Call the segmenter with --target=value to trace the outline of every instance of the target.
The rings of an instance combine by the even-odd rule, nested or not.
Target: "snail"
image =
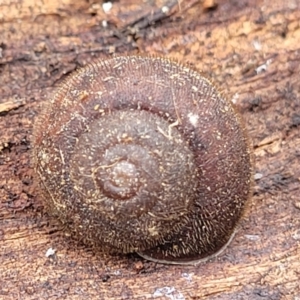
[[[89,245],[107,251],[123,253],[136,252],[145,258],[159,263],[180,264],[195,264],[221,251],[229,242],[251,196],[252,174],[251,152],[246,134],[239,115],[233,106],[203,74],[189,67],[166,58],[142,56],[120,56],[94,62],[78,70],[63,82],[34,125],[33,154],[33,163],[46,209],[63,223],[76,238]]]

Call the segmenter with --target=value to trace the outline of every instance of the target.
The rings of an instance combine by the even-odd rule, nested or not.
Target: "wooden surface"
[[[234,299],[300,299],[300,120],[300,0],[283,0],[155,1],[116,1],[109,12],[104,11],[99,1],[71,0],[0,0],[0,250],[0,299]],[[241,112],[253,143],[255,158],[255,183],[253,200],[234,240],[221,256],[196,267],[167,266],[147,262],[136,255],[122,256],[111,256],[95,253],[66,236],[59,224],[45,213],[32,178],[33,171],[30,165],[30,142],[34,120],[40,111],[40,105],[48,101],[55,86],[66,74],[96,58],[122,53],[141,53],[145,52],[176,58],[180,61],[188,62],[207,73],[235,103]],[[56,254],[45,257],[48,248],[53,248]]]

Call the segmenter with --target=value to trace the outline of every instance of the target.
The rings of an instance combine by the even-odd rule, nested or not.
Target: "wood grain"
[[[0,248],[0,299],[294,299],[300,299],[300,149],[300,3],[296,0],[279,0],[203,1],[114,1],[110,11],[105,13],[99,1],[84,1],[0,0]],[[33,171],[30,164],[31,136],[34,121],[44,102],[48,101],[56,85],[69,73],[95,59],[121,53],[145,53],[171,57],[183,62],[188,62],[211,77],[222,90],[232,98],[241,112],[253,143],[255,158],[255,183],[253,200],[234,240],[222,255],[196,267],[165,266],[147,262],[136,255],[122,256],[110,256],[93,252],[66,235],[58,222],[46,215],[33,178]],[[45,257],[48,248],[53,248],[56,254]]]

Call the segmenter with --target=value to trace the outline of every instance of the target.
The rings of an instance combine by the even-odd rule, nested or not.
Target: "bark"
[[[298,299],[300,295],[299,281],[300,273],[300,129],[300,2],[296,0],[278,0],[160,1],[114,1],[110,11],[106,12],[99,1],[44,0],[0,0],[0,257],[0,299]],[[46,214],[36,188],[30,163],[31,138],[34,121],[44,103],[49,100],[56,85],[69,73],[95,59],[117,54],[146,53],[174,58],[182,62],[187,62],[204,71],[235,103],[243,118],[253,144],[255,163],[255,177],[254,194],[248,210],[232,243],[220,256],[195,267],[160,265],[143,260],[136,255],[114,256],[96,253],[67,236],[57,221]],[[54,248],[55,254],[45,257],[48,248]]]

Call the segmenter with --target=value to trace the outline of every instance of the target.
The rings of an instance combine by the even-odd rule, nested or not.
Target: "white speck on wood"
[[[53,249],[51,246],[46,252],[45,256],[48,258],[49,257],[54,255],[56,251],[56,249]]]
[[[172,300],[185,300],[185,297],[179,292],[174,288],[176,287],[170,287],[166,286],[168,287],[157,288],[153,294],[154,299],[155,298],[164,296]]]
[[[105,2],[102,4],[102,8],[105,13],[107,13],[111,10],[112,6],[112,2]]]

